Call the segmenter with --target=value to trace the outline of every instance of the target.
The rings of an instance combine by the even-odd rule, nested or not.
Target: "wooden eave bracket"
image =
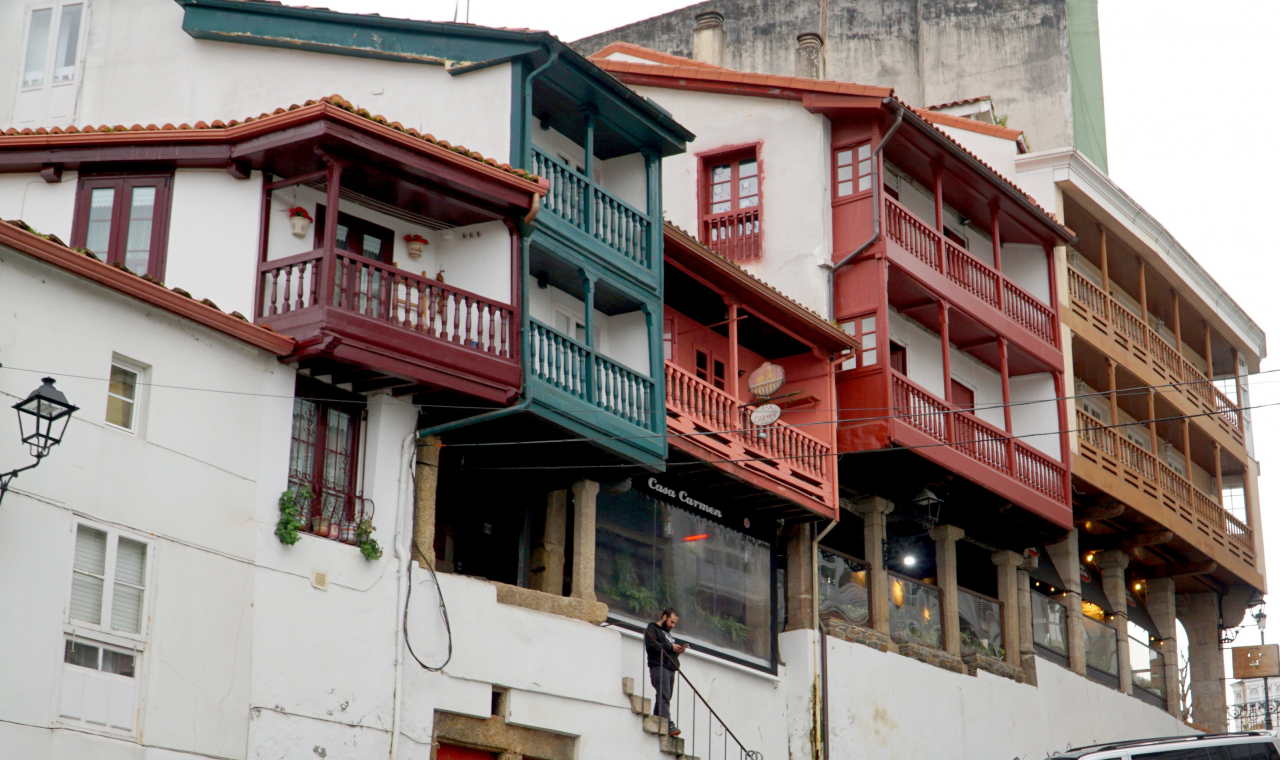
[[[804,93],[801,100],[804,108],[811,112],[830,116],[837,112],[846,113],[853,111],[879,111],[883,106],[883,98],[872,96],[859,96],[813,93]]]
[[[56,184],[62,182],[63,165],[58,163],[50,163],[43,166],[40,171],[40,175],[45,182],[51,184]]]

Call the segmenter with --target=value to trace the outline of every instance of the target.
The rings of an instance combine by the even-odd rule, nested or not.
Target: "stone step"
[[[635,680],[631,677],[622,677],[622,688],[624,695],[631,696],[635,694]]]
[[[638,715],[647,715],[652,713],[652,699],[642,697],[638,695],[633,694],[628,696],[632,712]]]
[[[668,731],[668,719],[653,715],[645,715],[643,721],[643,728],[644,732],[665,737]]]
[[[665,753],[677,756],[684,756],[685,741],[683,738],[668,736],[660,736],[660,750]]]

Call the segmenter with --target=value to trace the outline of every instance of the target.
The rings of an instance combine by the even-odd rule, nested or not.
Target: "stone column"
[[[812,542],[813,530],[813,523],[804,523],[790,526],[785,533],[787,557],[786,574],[786,624],[784,630],[789,631],[814,628],[814,591],[815,587],[813,546]]]
[[[570,597],[596,602],[594,589],[595,573],[596,519],[596,501],[600,487],[599,483],[591,480],[576,481],[572,486],[574,505],[574,549],[573,572]]]
[[[856,502],[853,507],[854,513],[860,516],[864,523],[864,559],[869,564],[868,579],[869,616],[872,629],[888,637],[890,632],[889,618],[888,577],[884,562],[884,548],[886,536],[886,517],[894,508],[893,503],[880,497],[866,497]]]
[[[1080,561],[1078,547],[1078,530],[1073,529],[1067,538],[1059,543],[1046,546],[1046,550],[1066,588],[1064,603],[1067,609],[1067,628],[1069,669],[1084,676],[1086,668],[1080,573]]]
[[[434,542],[436,523],[436,500],[439,477],[439,465],[442,442],[438,436],[428,436],[417,440],[415,483],[415,496],[413,526],[413,545],[410,555],[423,567],[435,567],[435,555]]]
[[[1110,626],[1116,631],[1118,648],[1118,667],[1119,689],[1126,694],[1132,694],[1132,666],[1129,648],[1127,601],[1125,570],[1129,563],[1129,556],[1120,550],[1109,550],[1098,553],[1097,564],[1101,571],[1103,590],[1114,611],[1109,621]]]
[[[1188,645],[1190,672],[1190,686],[1193,708],[1190,720],[1210,732],[1223,732],[1227,730],[1225,681],[1225,670],[1221,648],[1218,596],[1212,592],[1176,595],[1177,618],[1181,620],[1189,640]]]
[[[935,557],[938,585],[941,590],[941,606],[943,641],[945,652],[960,657],[960,643],[956,549],[956,541],[963,537],[964,531],[956,526],[946,525],[939,525],[929,531],[929,535],[935,542]]]
[[[1156,633],[1160,640],[1156,647],[1164,656],[1164,670],[1162,674],[1164,682],[1168,711],[1175,717],[1181,717],[1181,686],[1179,678],[1176,639],[1176,608],[1174,579],[1163,578],[1143,581],[1146,587],[1146,607],[1157,629]]]
[[[1021,604],[1018,573],[1023,563],[1023,555],[1012,551],[993,552],[992,561],[997,567],[997,581],[998,597],[1002,603],[1002,632],[1006,663],[1014,667],[1021,667],[1021,616],[1019,612]]]
[[[1034,639],[1031,583],[1029,571],[1038,567],[1039,557],[1025,556],[1017,572],[1020,662],[1024,677],[1029,685],[1038,685],[1037,677]]]
[[[560,489],[548,493],[545,522],[540,543],[534,550],[532,556],[531,588],[548,593],[558,595],[563,595],[563,586],[568,490]]]

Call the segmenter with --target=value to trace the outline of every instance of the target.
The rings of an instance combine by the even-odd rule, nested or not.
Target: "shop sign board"
[[[1270,677],[1280,677],[1280,645],[1273,644],[1269,645],[1232,647],[1233,678],[1238,679],[1244,679]]]

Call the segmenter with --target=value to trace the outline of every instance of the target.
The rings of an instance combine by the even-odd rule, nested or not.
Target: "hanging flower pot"
[[[425,252],[429,242],[426,238],[416,234],[409,234],[404,238],[408,246],[409,256],[414,259],[420,258]]]
[[[313,220],[307,210],[300,206],[295,206],[288,210],[293,235],[300,238],[304,237],[312,224]]]
[[[345,521],[341,524],[339,540],[343,543],[352,545],[356,544],[356,523],[353,521]]]

